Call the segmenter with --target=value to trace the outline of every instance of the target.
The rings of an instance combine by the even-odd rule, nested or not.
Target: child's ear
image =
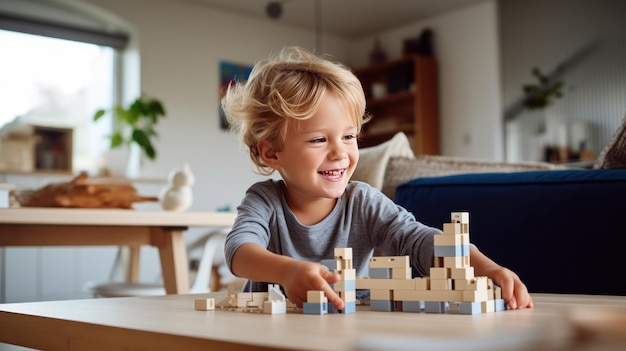
[[[267,166],[271,168],[276,169],[280,168],[280,164],[277,157],[276,150],[271,142],[265,139],[263,139],[257,143],[257,147],[260,156],[262,160]]]

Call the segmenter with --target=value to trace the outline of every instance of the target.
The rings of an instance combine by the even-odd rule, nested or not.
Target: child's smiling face
[[[343,194],[349,180],[354,172],[359,159],[359,153],[357,141],[358,133],[354,117],[349,114],[343,103],[332,94],[327,94],[323,99],[316,113],[308,120],[291,123],[281,151],[276,152],[277,161],[279,165],[278,170],[286,184],[290,198],[297,197],[309,200],[324,198],[335,199]]]

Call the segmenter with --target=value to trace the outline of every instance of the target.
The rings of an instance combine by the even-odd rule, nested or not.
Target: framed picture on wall
[[[221,61],[219,64],[220,79],[219,96],[219,102],[224,95],[227,89],[230,84],[236,84],[244,82],[247,80],[253,67],[252,65],[247,65],[234,63],[225,61]],[[229,126],[226,116],[222,108],[220,102],[219,107],[219,111],[220,129],[227,130]]]

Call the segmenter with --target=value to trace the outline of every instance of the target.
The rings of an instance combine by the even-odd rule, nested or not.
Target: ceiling
[[[321,9],[319,17],[321,24],[319,29],[324,32],[350,38],[356,38],[369,35],[431,17],[471,4],[481,2],[486,0],[183,0],[190,2],[218,9],[283,23],[307,29],[312,31],[316,31],[316,9],[318,5]],[[282,4],[282,14],[277,18],[271,18],[267,15],[266,8],[270,2]]]

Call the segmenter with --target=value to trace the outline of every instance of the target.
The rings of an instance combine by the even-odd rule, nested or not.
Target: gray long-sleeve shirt
[[[369,261],[376,247],[391,256],[409,256],[411,265],[421,275],[427,275],[434,259],[433,234],[440,233],[439,229],[426,226],[416,220],[412,214],[396,204],[378,190],[365,183],[354,181],[349,183],[344,194],[340,197],[331,213],[319,223],[308,226],[300,223],[288,206],[284,192],[284,184],[282,180],[267,180],[251,185],[238,209],[238,214],[233,227],[226,240],[225,255],[229,269],[235,251],[244,243],[256,243],[274,253],[310,262],[319,262],[324,259],[333,259],[335,248],[353,248],[353,264],[358,276],[367,276]],[[245,290],[250,291],[267,291],[267,283],[250,281]]]

